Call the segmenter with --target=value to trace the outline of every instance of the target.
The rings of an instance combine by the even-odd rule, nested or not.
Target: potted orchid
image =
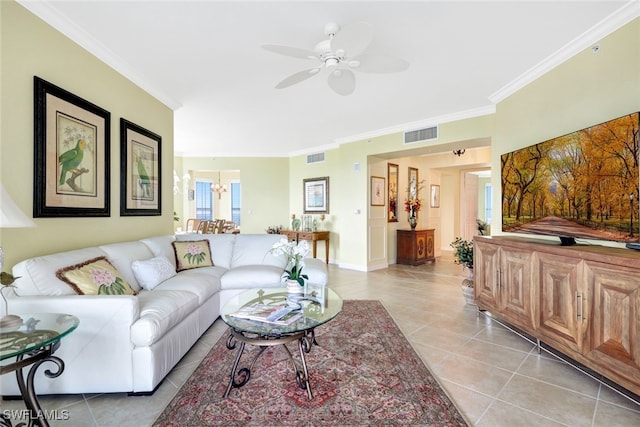
[[[285,256],[286,260],[285,270],[282,277],[287,281],[290,292],[302,293],[304,281],[308,280],[308,276],[302,273],[304,265],[303,259],[309,252],[309,247],[306,240],[302,240],[298,242],[289,242],[286,238],[282,238],[279,242],[275,243],[269,253],[277,255],[281,254]]]

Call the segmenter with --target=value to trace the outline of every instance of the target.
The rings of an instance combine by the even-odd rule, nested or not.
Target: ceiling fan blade
[[[328,83],[331,88],[337,93],[344,96],[352,94],[354,92],[356,83],[355,82],[355,77],[354,73],[350,70],[346,69],[336,69],[331,72],[328,77]]]
[[[264,49],[276,53],[292,57],[300,58],[305,59],[317,59],[315,52],[305,49],[294,47],[280,45],[266,44],[261,46]]]
[[[348,61],[350,67],[355,70],[366,73],[391,73],[404,71],[409,68],[409,63],[403,59],[391,56],[371,54],[363,54],[353,58]]]
[[[313,76],[318,73],[321,69],[321,67],[304,70],[293,74],[284,79],[277,84],[274,88],[280,89],[288,87],[301,82]]]
[[[331,40],[331,48],[334,53],[339,50],[343,50],[347,56],[351,57],[365,50],[371,42],[373,38],[373,26],[366,22],[360,21],[345,26],[339,30]]]

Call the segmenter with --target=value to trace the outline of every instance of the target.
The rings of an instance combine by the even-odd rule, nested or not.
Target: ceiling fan
[[[281,89],[294,85],[312,77],[320,72],[325,67],[328,71],[328,86],[337,93],[344,96],[353,93],[356,85],[355,76],[352,70],[368,73],[392,73],[406,70],[409,66],[408,61],[392,56],[363,53],[372,41],[373,37],[373,28],[371,24],[364,22],[357,22],[347,25],[342,28],[334,22],[326,24],[324,32],[328,38],[319,42],[313,50],[287,46],[270,44],[261,45],[263,49],[276,53],[297,58],[320,61],[320,65],[292,74],[281,81],[274,87]]]

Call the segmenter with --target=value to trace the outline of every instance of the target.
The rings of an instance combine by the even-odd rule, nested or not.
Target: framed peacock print
[[[110,113],[94,104],[34,75],[34,206],[33,213],[34,217],[110,217]]]
[[[154,133],[121,117],[120,121],[121,143],[121,193],[120,216],[156,216],[161,214],[161,137]]]

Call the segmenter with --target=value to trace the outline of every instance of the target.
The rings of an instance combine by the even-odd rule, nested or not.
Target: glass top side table
[[[19,314],[22,321],[8,325],[0,325],[0,361],[6,361],[15,357],[15,362],[0,364],[0,375],[15,371],[19,388],[26,407],[29,411],[29,425],[48,426],[49,424],[39,403],[34,388],[34,379],[36,370],[45,362],[52,362],[58,367],[56,371],[46,370],[45,375],[50,378],[57,378],[64,371],[64,362],[52,354],[60,347],[60,340],[78,327],[80,321],[75,316],[58,313],[43,313],[39,314]],[[11,422],[5,414],[0,414],[0,424],[10,426]],[[26,382],[23,374],[22,369],[31,365]]]

